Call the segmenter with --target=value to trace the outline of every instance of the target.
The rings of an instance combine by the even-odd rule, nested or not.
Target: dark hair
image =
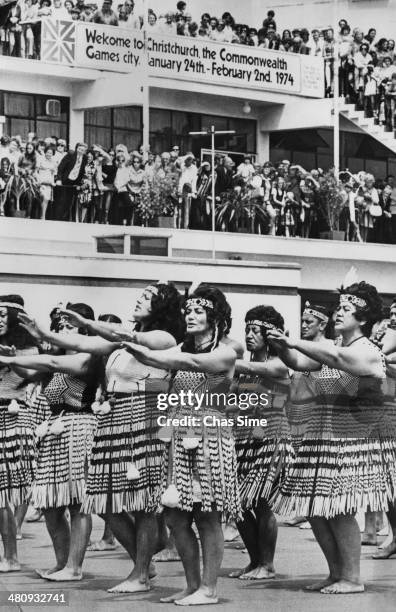
[[[364,300],[367,305],[363,307],[355,306],[356,308],[355,317],[357,321],[365,320],[366,322],[361,328],[364,335],[368,337],[370,336],[373,325],[382,318],[383,306],[382,301],[375,286],[369,284],[362,280],[361,282],[353,284],[346,288],[341,287],[340,295],[347,294],[353,295]]]
[[[86,319],[95,320],[94,312],[92,308],[88,305],[84,303],[67,303],[66,308],[67,309],[77,313]],[[77,333],[84,335],[96,335],[89,332],[84,328],[79,328]]]
[[[318,311],[329,318],[325,326],[324,330],[324,334],[326,338],[332,338],[334,325],[332,318],[332,312],[325,306],[317,304],[313,304],[307,301],[303,309],[307,308]]]
[[[231,325],[231,308],[223,292],[216,288],[211,286],[199,286],[194,292],[186,298],[185,302],[189,299],[201,298],[209,300],[213,303],[213,308],[207,308],[203,306],[207,314],[208,325],[213,329],[213,336],[212,340],[217,342],[211,344],[204,349],[203,352],[209,352],[217,347],[222,338],[229,333]],[[196,352],[194,344],[194,339],[191,335],[187,335],[182,346],[182,351],[192,353]]]
[[[14,308],[6,305],[3,303],[13,303],[22,307],[24,307],[24,299],[19,295],[12,294],[0,296],[0,308],[2,307],[7,309],[8,319],[7,325],[8,329],[1,342],[8,345],[13,345],[18,349],[36,346],[36,342],[32,337],[20,324],[18,317],[18,313],[23,312],[18,308]]]
[[[282,315],[272,306],[268,305],[259,305],[247,311],[245,318],[245,323],[252,320],[258,320],[264,322],[269,323],[273,325],[277,328],[283,331],[284,329],[284,319]],[[272,357],[276,355],[276,351],[269,344],[269,353]],[[264,327],[260,328],[263,339],[266,340],[266,331]]]
[[[171,283],[167,284],[161,283],[155,285],[158,290],[158,294],[151,297],[151,312],[144,326],[145,331],[160,330],[170,333],[179,343],[183,335],[183,322],[180,309],[181,297],[175,286]],[[139,331],[140,326],[138,322],[136,326],[136,331]]]
[[[122,323],[121,319],[117,316],[113,314],[109,313],[110,314],[103,314],[99,315],[98,320],[104,322],[121,324]]]

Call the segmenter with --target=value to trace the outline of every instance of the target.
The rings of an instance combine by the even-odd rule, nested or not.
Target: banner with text
[[[42,60],[101,70],[132,73],[143,80],[147,70],[150,77],[163,77],[223,84],[229,86],[281,92],[313,97],[324,97],[324,72],[322,59],[309,56],[274,51],[240,45],[221,43],[189,38],[163,36],[159,33],[148,37],[148,53],[145,55],[143,32],[91,23],[73,22],[54,22],[50,20],[44,20],[42,30]],[[74,60],[70,59],[70,47],[72,41]],[[62,45],[67,48],[67,52],[61,53]],[[74,40],[70,41],[73,29]]]

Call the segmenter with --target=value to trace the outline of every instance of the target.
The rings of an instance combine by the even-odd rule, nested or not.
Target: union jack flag
[[[42,19],[41,47],[41,59],[44,61],[66,64],[73,64],[75,57],[75,23],[71,21],[54,21],[47,19]]]

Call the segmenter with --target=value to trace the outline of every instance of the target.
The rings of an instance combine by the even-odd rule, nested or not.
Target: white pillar
[[[256,142],[256,146],[257,160],[261,163],[263,163],[270,160],[270,132],[260,131],[260,121],[258,121],[257,124]]]
[[[76,110],[70,109],[70,118],[69,141],[69,146],[73,149],[77,142],[84,142],[84,110]]]

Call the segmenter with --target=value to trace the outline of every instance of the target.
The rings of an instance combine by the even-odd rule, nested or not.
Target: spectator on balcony
[[[188,29],[185,17],[182,15],[178,15],[176,18],[176,32],[178,36],[184,36],[188,35]]]
[[[157,18],[157,16],[151,9],[148,13],[147,26],[146,25],[147,32],[148,34],[152,34],[158,32],[159,30],[159,26]]]
[[[360,51],[354,55],[355,73],[355,92],[357,93],[359,102],[361,108],[363,108],[363,103],[364,89],[365,81],[367,73],[367,67],[372,61],[372,57],[369,52],[369,46],[367,43],[363,43],[360,47]]]
[[[11,56],[16,55],[14,56],[20,57],[21,53],[22,33],[22,27],[20,23],[21,22],[22,14],[21,5],[18,3],[16,3],[11,5],[8,15],[4,24],[4,28],[8,39],[9,47],[9,55]]]
[[[38,10],[38,16],[41,20],[41,18],[50,17],[52,16],[52,4],[51,0],[41,0],[39,9]]]
[[[116,154],[116,165],[117,169],[114,181],[114,187],[115,191],[111,213],[111,222],[123,225],[131,225],[133,214],[133,207],[131,198],[128,189],[128,185],[130,177],[130,166],[127,164],[128,156],[120,152]]]
[[[76,221],[87,222],[99,222],[101,215],[101,207],[103,188],[102,166],[99,158],[98,151],[92,149],[87,152],[87,161],[77,198],[76,215]]]
[[[127,188],[131,199],[132,205],[135,211],[137,210],[141,197],[142,190],[147,183],[147,176],[145,170],[142,166],[142,162],[143,160],[141,154],[135,153],[132,157]]]
[[[70,12],[69,12],[72,7],[72,2],[67,2],[63,3],[62,0],[53,0],[52,11],[52,15],[53,19],[58,20],[70,20]]]
[[[184,158],[181,167],[181,171],[177,191],[179,198],[178,222],[178,226],[188,230],[190,224],[191,204],[192,199],[196,199],[197,195],[197,186],[198,172],[194,155],[192,153],[188,153]]]
[[[187,5],[186,2],[182,1],[178,1],[176,7],[177,11],[176,12],[176,18],[179,16],[185,17]]]
[[[48,206],[53,199],[53,188],[55,184],[55,178],[58,166],[54,158],[54,151],[51,145],[45,148],[45,157],[39,157],[37,165],[37,180],[39,184],[40,192],[40,201],[41,205],[40,218],[45,220]]]
[[[334,49],[335,47],[334,32],[332,28],[328,28],[324,35],[323,54],[325,66],[325,91],[326,97],[330,97],[333,95],[334,87]]]
[[[45,156],[45,152],[46,146],[45,141],[40,139],[41,140],[37,140],[36,148],[36,152],[38,159],[46,157]]]
[[[352,54],[354,55],[358,52],[359,52],[360,48],[364,41],[364,34],[362,30],[358,28],[354,28],[352,35],[353,40],[352,43]]]
[[[9,181],[13,174],[12,165],[8,157],[5,156],[0,159],[0,216],[4,216],[5,212],[5,207],[7,203],[6,200],[6,188]]]
[[[374,226],[374,218],[371,212],[372,205],[379,206],[379,195],[377,190],[374,186],[375,180],[373,174],[363,174],[362,179],[362,183],[358,189],[355,201],[359,208],[359,224],[360,232],[363,242],[367,242],[370,230],[373,230]]]
[[[379,92],[378,85],[379,87],[378,79],[374,73],[374,67],[371,63],[367,67],[367,72],[365,80],[364,91],[364,95],[363,106],[365,113],[366,117],[374,117],[374,118],[378,124],[378,111],[377,104],[378,90]]]
[[[396,105],[396,72],[393,72],[389,81],[385,82],[384,101],[385,99],[385,123],[387,131],[394,131],[396,123],[395,121]]]
[[[80,19],[81,11],[79,8],[75,6],[70,9],[70,16],[72,21],[79,21]]]
[[[26,0],[22,6],[22,19],[21,17],[22,27],[21,56],[30,59],[34,58],[35,45],[34,28],[39,18],[38,13],[38,5],[36,1],[30,0]]]
[[[391,58],[392,63],[394,62],[395,50],[395,40],[391,39],[388,39],[388,54]]]
[[[370,28],[367,34],[364,39],[367,43],[369,46],[369,50],[375,50],[376,46],[376,40],[377,32],[375,28]]]
[[[58,165],[66,154],[67,152],[67,144],[65,140],[61,138],[58,138],[56,146],[56,150],[54,154],[54,158],[57,164]]]
[[[56,181],[56,187],[54,193],[54,218],[57,220],[70,220],[71,212],[75,209],[76,203],[77,190],[81,186],[85,171],[87,160],[86,152],[88,147],[85,143],[77,143],[75,151],[69,151],[62,159],[58,167]]]
[[[255,174],[255,169],[252,163],[252,159],[250,155],[245,155],[242,163],[238,165],[236,172],[236,176],[242,178],[246,184],[252,179],[254,172]]]
[[[171,36],[175,36],[177,32],[176,28],[176,24],[173,13],[172,12],[168,12],[165,14],[165,18],[161,20],[161,22],[159,26],[159,30],[162,34]]]
[[[22,153],[21,151],[20,144],[17,138],[10,138],[8,157],[11,163],[14,174],[18,172],[19,161],[21,157]]]
[[[388,50],[388,40],[385,38],[381,38],[378,42],[376,46],[376,51],[378,63],[378,66],[382,67],[384,58],[389,57]]]
[[[142,20],[135,12],[135,4],[134,0],[125,0],[124,5],[126,9],[127,15],[128,15],[127,22],[128,27],[134,30],[141,30]]]
[[[192,22],[188,24],[188,34],[189,36],[194,38],[198,38],[198,33],[199,27],[197,23],[196,22]]]
[[[211,40],[219,42],[229,42],[228,39],[227,34],[225,31],[225,22],[221,20],[219,20],[215,29],[211,31],[210,36]]]
[[[210,27],[210,20],[211,18],[209,13],[205,13],[201,15],[201,19],[199,27],[201,29],[206,30],[207,34],[209,33]]]
[[[20,157],[18,163],[18,173],[21,174],[28,173],[32,174],[36,169],[38,160],[34,144],[31,142],[27,142],[26,145],[25,150]]]
[[[216,197],[232,188],[233,184],[234,168],[235,164],[231,158],[227,156],[224,159],[224,164],[216,166],[216,179],[215,183]]]
[[[74,6],[74,4],[72,0],[65,0],[64,3],[64,7],[67,11],[69,14],[68,20],[69,18],[70,20],[70,16],[71,10]]]
[[[80,14],[80,21],[85,22],[91,22],[93,16],[97,9],[97,5],[87,4],[85,4],[82,9],[81,13]]]
[[[118,17],[119,25],[122,24],[127,21],[128,17],[126,9],[124,5],[122,4],[118,6]]]
[[[10,137],[7,135],[3,135],[0,139],[0,162],[3,157],[7,157],[7,159],[9,155],[9,151]]]
[[[311,55],[312,55],[316,57],[322,57],[323,55],[323,40],[320,36],[320,33],[318,29],[313,29],[311,32]]]
[[[119,23],[117,15],[112,9],[112,0],[103,0],[102,8],[96,11],[93,15],[91,19],[93,23],[103,24],[107,25],[118,26]]]

